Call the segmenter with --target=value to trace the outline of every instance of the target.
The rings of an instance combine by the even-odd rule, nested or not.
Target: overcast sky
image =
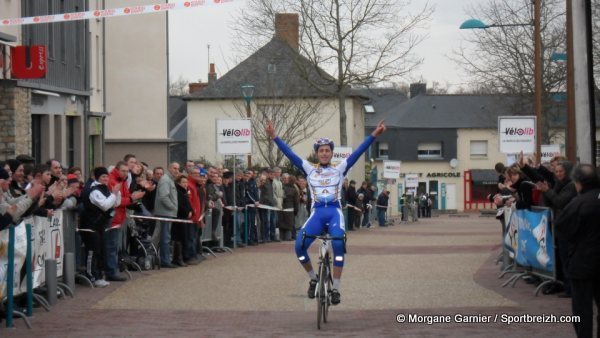
[[[232,15],[244,8],[246,0],[237,0],[231,3],[187,10],[170,12],[169,33],[170,41],[170,68],[171,82],[182,76],[185,79],[192,81],[206,81],[208,70],[208,52],[207,45],[210,45],[210,62],[215,62],[218,76],[222,75],[235,66],[231,56],[235,53],[235,47],[231,43],[231,35]],[[460,31],[458,28],[463,21],[469,18],[465,13],[465,9],[479,0],[429,0],[430,4],[435,6],[436,10],[431,20],[428,32],[429,37],[415,50],[416,55],[424,58],[424,62],[405,82],[413,82],[423,78],[430,84],[435,80],[443,86],[449,85],[451,90],[462,84],[466,84],[466,80],[454,63],[446,57],[466,41],[461,37],[470,31]],[[411,9],[415,10],[425,4],[427,0],[412,0]]]

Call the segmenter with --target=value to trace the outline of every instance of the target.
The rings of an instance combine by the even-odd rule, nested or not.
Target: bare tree
[[[170,83],[169,88],[169,95],[172,96],[181,96],[185,95],[189,93],[189,81],[185,79],[180,75],[178,79],[173,82]]]
[[[462,37],[474,47],[467,48],[463,47],[454,52],[452,59],[468,73],[475,86],[486,91],[516,95],[522,98],[521,102],[513,107],[515,113],[529,115],[533,112],[534,76],[534,45],[533,26],[528,24],[533,23],[533,10],[531,0],[491,0],[485,2],[481,2],[468,9],[467,14],[481,19],[488,24],[505,25],[527,24],[523,26],[506,26],[465,32]],[[555,94],[566,90],[566,66],[552,60],[551,56],[554,52],[566,50],[565,13],[566,8],[563,0],[543,0],[542,5],[541,29],[542,33],[542,78],[543,117],[542,121],[544,142],[548,142],[551,137],[549,133],[554,122],[559,120],[557,105]]]
[[[253,142],[258,153],[269,167],[279,166],[283,164],[284,156],[266,134],[265,129],[268,120],[271,120],[279,137],[291,147],[314,135],[316,131],[329,122],[333,116],[332,110],[327,108],[327,102],[322,99],[316,98],[310,99],[299,97],[282,98],[278,97],[256,99],[253,103],[251,123],[254,137]],[[234,103],[236,109],[241,117],[246,117],[246,111],[245,102]]]
[[[273,36],[275,14],[279,12],[297,12],[300,17],[300,50],[326,82],[320,81],[312,83],[314,87],[337,97],[339,107],[341,144],[346,145],[347,141],[345,100],[348,88],[353,85],[371,85],[395,80],[409,73],[421,63],[422,59],[413,57],[411,53],[416,45],[424,39],[424,35],[417,34],[418,29],[424,28],[434,10],[427,4],[413,15],[406,10],[411,0],[332,0],[328,1],[316,0],[249,0],[246,8],[236,17],[235,34],[236,45],[242,46],[245,51],[250,52],[257,49]],[[332,73],[335,77],[328,76],[325,72]]]

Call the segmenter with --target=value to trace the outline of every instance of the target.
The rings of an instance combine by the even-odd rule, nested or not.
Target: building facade
[[[285,111],[293,122],[287,121],[288,128],[316,127],[314,134],[303,137],[292,148],[301,158],[306,158],[311,154],[314,140],[319,137],[328,137],[334,140],[336,147],[340,147],[340,119],[337,96],[318,89],[312,84],[321,81],[322,87],[331,86],[330,79],[325,79],[315,71],[313,66],[298,53],[298,34],[287,34],[281,29],[288,29],[293,32],[298,30],[298,16],[286,14],[279,17],[276,27],[276,36],[267,44],[227,73],[204,88],[184,98],[187,102],[187,153],[188,159],[196,160],[203,159],[216,164],[223,163],[226,159],[216,151],[216,119],[244,119],[247,114],[241,90],[242,85],[252,84],[255,89],[251,105],[253,112],[254,126],[263,130],[266,126],[266,120],[278,118]],[[363,103],[364,97],[349,90],[345,96],[346,114],[347,146],[356,149],[364,139],[365,133]],[[358,181],[364,180],[364,157],[351,170],[349,177]],[[252,164],[266,166],[266,161],[254,141],[253,145]],[[315,109],[310,118],[303,118],[309,109]],[[283,130],[279,130],[284,141],[286,136]],[[291,109],[297,109],[297,113],[290,114]]]
[[[20,154],[32,155],[38,163],[55,157],[66,166],[79,166],[86,170],[101,164],[113,164],[127,153],[133,153],[153,165],[164,165],[168,160],[167,109],[168,85],[167,33],[167,12],[149,15],[48,23],[0,28],[0,146],[0,160],[13,158]],[[4,18],[14,18],[87,11],[146,4],[146,1],[66,0],[24,0],[0,2],[0,12]],[[47,48],[47,73],[43,79],[12,79],[11,74],[11,47],[41,45]],[[146,53],[150,49],[154,53]]]
[[[0,158],[4,159],[13,158],[20,154],[32,155],[38,163],[55,157],[67,166],[79,166],[85,168],[101,161],[102,146],[102,119],[105,115],[103,107],[97,104],[98,97],[91,87],[92,70],[97,68],[98,60],[91,58],[94,46],[91,41],[98,28],[94,22],[83,21],[3,27],[1,32],[15,38],[10,45],[3,44],[0,74],[0,115],[4,121],[0,133]],[[3,16],[13,18],[86,11],[90,5],[98,5],[101,1],[72,0],[68,1],[53,0],[47,1],[24,0],[0,3],[0,12]],[[46,47],[47,59],[45,77],[40,79],[22,78],[16,79],[12,78],[10,69],[15,67],[11,62],[11,47],[41,45]]]
[[[406,194],[419,196],[424,193],[433,199],[433,208],[445,212],[489,209],[494,208],[487,198],[488,194],[496,192],[497,176],[493,169],[496,163],[501,162],[506,164],[511,158],[499,151],[498,116],[530,115],[526,109],[519,114],[514,111],[518,98],[499,95],[427,95],[423,92],[411,93],[411,98],[386,111],[376,112],[367,117],[367,133],[373,129],[375,120],[385,118],[388,125],[388,130],[371,149],[370,156],[376,169],[373,176],[377,177],[379,188],[386,186],[391,192],[391,214],[398,214],[406,200]],[[564,153],[564,121],[557,113],[558,119],[550,121],[549,144],[559,144]],[[383,165],[386,160],[401,161],[401,173],[399,179],[383,179]],[[414,188],[407,187],[407,175],[411,178],[418,175],[418,186]]]

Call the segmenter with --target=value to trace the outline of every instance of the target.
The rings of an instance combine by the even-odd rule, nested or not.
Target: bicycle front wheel
[[[316,297],[317,303],[317,323],[318,329],[321,329],[321,324],[322,318],[325,323],[326,322],[325,305],[327,302],[327,297],[325,289],[325,285],[327,281],[328,275],[327,269],[324,263],[321,262],[319,268],[319,283],[317,289],[317,293]]]
[[[330,294],[332,287],[332,283],[330,267],[328,263],[327,262],[325,269],[325,277],[323,282],[324,288],[323,312],[323,322],[327,324],[328,312],[331,299],[331,294]]]

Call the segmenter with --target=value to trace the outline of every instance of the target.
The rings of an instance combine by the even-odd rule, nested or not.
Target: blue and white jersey
[[[278,137],[274,138],[275,143],[291,162],[305,173],[310,189],[312,196],[312,207],[331,206],[340,206],[341,192],[344,178],[349,170],[372,143],[375,138],[370,135],[363,142],[350,156],[337,165],[323,166],[319,164],[314,164],[300,158]]]
[[[317,164],[313,164],[303,159],[302,167],[307,177],[307,181],[312,195],[313,207],[315,203],[331,203],[341,200],[341,193],[345,170],[347,166],[346,160],[336,166],[322,166]]]

